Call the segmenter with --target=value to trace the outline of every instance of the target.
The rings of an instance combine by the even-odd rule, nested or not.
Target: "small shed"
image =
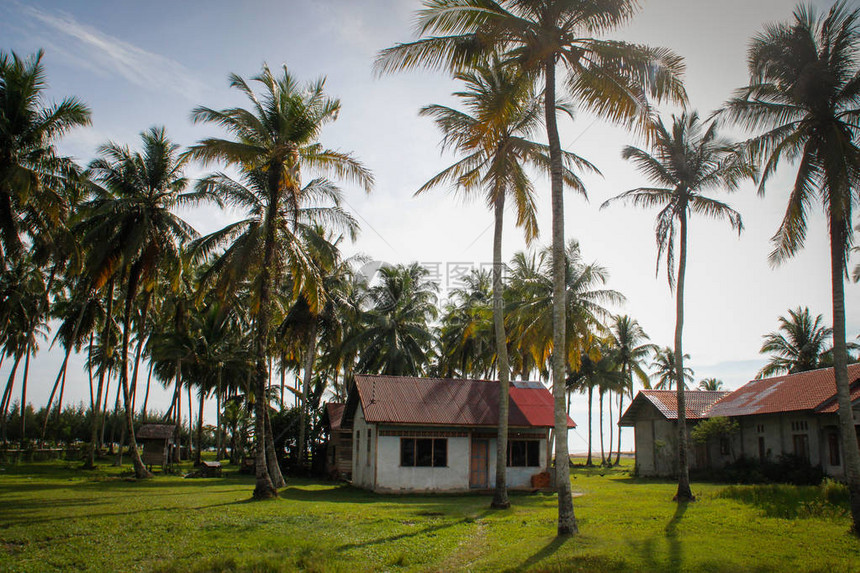
[[[144,464],[150,468],[155,465],[160,465],[164,471],[170,469],[172,448],[176,447],[176,426],[171,424],[144,424],[137,433],[136,438],[138,442],[143,444],[143,450],[141,458]]]
[[[343,428],[341,423],[346,404],[330,402],[326,404],[322,419],[323,428],[328,437],[326,444],[326,474],[336,479],[350,477],[352,472],[352,428]]]

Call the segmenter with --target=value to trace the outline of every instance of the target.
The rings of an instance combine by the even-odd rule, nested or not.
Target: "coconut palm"
[[[831,350],[828,344],[834,330],[824,325],[822,315],[812,316],[807,306],[796,309],[789,309],[788,317],[779,316],[779,330],[763,336],[764,340],[760,352],[771,354],[768,364],[759,371],[756,378],[763,378],[783,373],[797,373],[821,367],[824,358]]]
[[[493,317],[493,277],[491,273],[483,270],[474,270],[462,279],[463,285],[452,289],[447,303],[443,309],[439,331],[439,356],[436,370],[438,375],[449,378],[491,378],[496,364],[496,350]]]
[[[509,320],[513,344],[528,352],[533,363],[539,368],[546,368],[554,354],[553,305],[554,291],[551,249],[545,249],[532,255],[516,254],[512,262],[509,290]],[[626,300],[622,294],[605,286],[609,278],[608,270],[596,262],[586,263],[583,259],[578,242],[571,240],[565,251],[565,265],[566,269],[564,298],[566,302],[566,336],[563,354],[565,358],[566,369],[570,372],[578,369],[581,356],[587,352],[598,357],[600,352],[593,352],[597,339],[606,333],[606,323],[612,315],[605,305],[621,304]]]
[[[136,309],[142,308],[142,320],[146,320],[151,291],[159,269],[166,266],[179,267],[180,245],[197,235],[194,229],[171,210],[198,202],[204,195],[197,192],[185,192],[187,181],[182,172],[187,160],[179,155],[179,146],[169,140],[163,128],[154,127],[141,134],[141,151],[133,151],[128,147],[111,142],[100,147],[100,157],[90,163],[88,174],[94,185],[92,199],[83,206],[84,214],[75,229],[88,249],[85,270],[93,290],[101,289],[109,279],[117,277],[123,290],[123,322],[119,379],[124,400],[130,453],[137,478],[151,476],[141,460],[134,436],[133,408],[128,373],[128,350]]]
[[[623,375],[624,383],[619,393],[619,416],[623,411],[623,400],[625,393],[632,396],[633,390],[633,380],[634,374],[644,388],[650,388],[650,380],[643,367],[643,363],[647,357],[656,350],[656,346],[647,342],[650,338],[636,320],[626,315],[614,317],[610,325],[610,332],[616,360]],[[618,426],[618,440],[615,464],[620,463],[621,435],[621,426]]]
[[[724,385],[722,381],[718,379],[713,377],[702,379],[699,383],[698,388],[703,391],[719,391],[723,389]]]
[[[391,375],[402,375],[419,376],[425,374],[432,361],[436,337],[430,324],[436,319],[438,311],[436,306],[438,285],[428,280],[429,271],[415,263],[408,265],[384,266],[379,268],[379,283],[370,287],[368,295],[373,307],[365,313],[365,327],[350,343],[351,347],[360,348],[360,357],[356,368],[358,372]]]
[[[191,147],[188,153],[204,163],[221,162],[240,169],[242,181],[235,181],[223,174],[212,175],[199,183],[200,188],[210,190],[231,205],[247,210],[247,217],[203,239],[198,244],[198,253],[206,254],[223,245],[230,245],[212,266],[206,278],[216,277],[222,289],[234,288],[248,277],[252,277],[255,371],[254,381],[255,405],[256,481],[254,497],[260,499],[277,495],[267,468],[265,449],[265,395],[268,377],[268,347],[272,314],[272,294],[288,272],[291,276],[295,295],[304,294],[314,310],[319,306],[320,276],[313,270],[303,246],[309,223],[343,226],[351,234],[355,234],[356,224],[340,207],[338,189],[322,176],[303,184],[302,170],[354,181],[369,191],[373,182],[371,174],[351,155],[324,148],[318,141],[321,129],[337,117],[341,102],[324,94],[324,80],[302,85],[284,68],[278,78],[264,65],[262,73],[251,80],[261,87],[259,95],[242,77],[230,75],[230,86],[240,90],[250,101],[251,109],[235,108],[221,110],[199,107],[192,112],[194,123],[213,123],[227,130],[233,139],[208,138]],[[315,210],[316,204],[327,201],[326,209]]]
[[[41,234],[53,235],[64,222],[69,206],[61,188],[66,175],[75,169],[70,160],[58,156],[54,147],[55,140],[74,127],[88,125],[90,121],[90,110],[76,98],[65,98],[59,104],[45,105],[44,96],[47,86],[42,62],[43,52],[39,52],[24,60],[14,53],[0,52],[0,267],[5,267],[9,260],[14,261],[22,252],[22,236],[32,238]]]
[[[666,347],[656,349],[651,366],[654,370],[653,375],[657,378],[657,383],[653,385],[654,388],[662,390],[671,389],[678,383],[677,369],[675,358],[674,349]],[[694,373],[692,369],[688,367],[683,367],[684,379],[683,385],[686,390],[687,383],[694,381]],[[687,354],[683,358],[689,359],[691,355]]]
[[[454,93],[468,111],[462,112],[446,106],[432,105],[422,109],[420,114],[432,117],[444,135],[442,148],[453,148],[465,156],[430,180],[418,192],[446,183],[467,195],[480,193],[494,212],[493,275],[493,319],[500,393],[496,461],[496,485],[492,507],[509,508],[504,463],[507,447],[508,388],[510,377],[504,319],[502,272],[502,241],[505,201],[510,197],[516,210],[518,226],[523,227],[527,241],[533,240],[538,233],[534,200],[534,188],[524,168],[530,165],[549,171],[549,147],[530,140],[541,125],[540,100],[534,92],[533,83],[510,67],[504,68],[495,56],[489,63],[481,63],[473,69],[454,75],[466,85],[464,91]],[[570,153],[563,153],[565,184],[584,195],[584,185],[571,168],[575,166],[596,171],[589,163]]]
[[[852,204],[858,201],[857,190],[860,186],[860,143],[857,126],[860,119],[860,8],[849,9],[845,2],[837,2],[825,14],[819,14],[810,6],[798,6],[790,21],[771,25],[753,39],[748,52],[749,85],[740,89],[725,106],[724,117],[758,133],[745,145],[752,156],[765,162],[759,189],[760,195],[782,160],[798,161],[795,181],[791,189],[784,218],[772,241],[774,248],[770,256],[771,264],[780,264],[798,252],[804,245],[809,213],[815,203],[821,202],[827,217],[830,237],[834,362],[841,436],[845,449],[846,474],[849,483],[854,531],[860,532],[860,452],[855,435],[847,370],[848,352],[846,346],[844,281],[848,250],[852,242]]]
[[[657,271],[665,253],[668,281],[671,289],[676,291],[676,323],[673,355],[678,357],[676,384],[678,393],[679,469],[679,483],[676,498],[680,501],[692,499],[690,488],[685,424],[682,337],[684,321],[684,296],[687,250],[688,217],[692,214],[704,215],[710,218],[727,221],[740,233],[743,227],[740,214],[724,203],[704,196],[703,192],[719,188],[735,190],[743,179],[755,176],[755,170],[741,154],[731,149],[729,141],[719,138],[713,121],[708,125],[701,123],[696,112],[685,112],[680,116],[674,116],[670,129],[659,118],[654,125],[654,144],[652,153],[632,146],[625,147],[623,157],[632,161],[657,187],[632,189],[604,202],[601,209],[616,201],[628,202],[640,207],[659,207],[656,228],[656,240],[658,249]],[[680,250],[676,281],[675,254],[676,224],[680,233],[679,246]]]
[[[564,347],[565,336],[564,303],[563,299],[565,271],[562,253],[565,248],[563,197],[563,162],[556,115],[556,65],[561,64],[565,87],[579,105],[602,117],[619,123],[644,125],[651,110],[646,93],[660,100],[665,98],[686,99],[679,77],[683,67],[680,59],[669,51],[598,38],[598,36],[628,21],[636,11],[637,3],[630,0],[424,0],[424,8],[419,12],[417,26],[421,39],[384,50],[377,59],[376,70],[386,73],[422,66],[460,71],[490,54],[502,53],[502,58],[536,81],[543,79],[545,123],[549,147],[552,205],[555,300],[554,325],[555,347]],[[559,509],[558,535],[572,534],[577,530],[570,491],[568,464],[556,464]],[[564,406],[566,372],[564,355],[556,353],[552,367],[555,408],[556,436],[567,436],[567,419]],[[566,439],[556,439],[556,459],[568,459]]]

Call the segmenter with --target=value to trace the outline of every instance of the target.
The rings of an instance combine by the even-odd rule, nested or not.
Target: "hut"
[[[151,469],[153,465],[160,465],[165,471],[170,469],[172,458],[172,448],[176,447],[176,426],[171,424],[146,424],[141,427],[136,436],[136,440],[143,444],[142,461],[146,465]]]
[[[350,428],[343,428],[341,424],[345,404],[331,402],[326,404],[322,420],[324,431],[328,438],[326,442],[326,474],[335,479],[350,478],[352,471],[352,432]]]

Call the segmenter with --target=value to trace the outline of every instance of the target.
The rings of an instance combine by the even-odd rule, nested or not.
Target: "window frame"
[[[400,458],[399,467],[432,468],[437,468],[448,467],[448,438],[432,437],[406,437],[400,436]],[[426,441],[430,441],[429,464],[419,464],[419,442]],[[405,446],[406,443],[412,443],[411,450],[412,463],[406,463]],[[445,463],[436,463],[442,461]],[[422,455],[427,455],[426,452]]]
[[[540,467],[540,447],[541,439],[508,439],[507,444],[506,467],[515,468],[521,468]],[[525,449],[523,453],[524,461],[522,464],[514,464],[514,448],[513,443],[520,443],[525,444]],[[528,463],[533,460],[530,458],[530,453],[534,454],[533,464]],[[534,447],[534,452],[530,452],[530,447]]]

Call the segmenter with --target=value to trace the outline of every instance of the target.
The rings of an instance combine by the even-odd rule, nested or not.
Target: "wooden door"
[[[485,439],[473,439],[471,443],[470,478],[470,487],[485,489],[488,487],[488,459],[489,441]]]

